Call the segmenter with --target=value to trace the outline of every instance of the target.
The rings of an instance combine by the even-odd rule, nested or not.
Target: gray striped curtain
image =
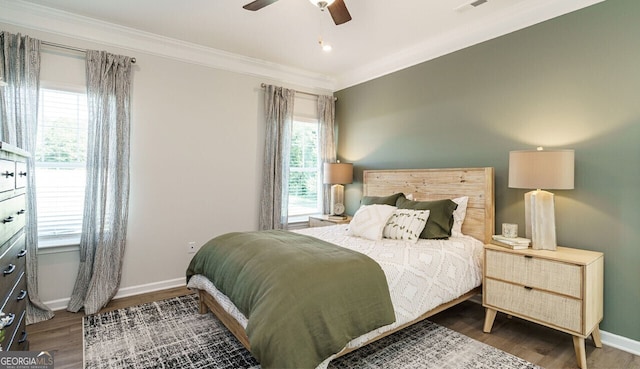
[[[264,164],[263,165],[263,188],[260,206],[259,229],[263,230],[278,229],[286,229],[288,224],[288,184],[292,125],[295,90],[269,85],[265,87],[265,119],[266,123]]]
[[[36,142],[40,68],[40,40],[7,32],[0,32],[0,76],[8,85],[0,88],[0,123],[2,136],[0,140],[19,147],[33,155],[27,159],[28,173],[35,173],[34,155]],[[26,247],[27,247],[26,271],[28,297],[26,324],[31,324],[54,317],[54,313],[45,305],[41,301],[38,294],[38,262],[37,255],[38,245],[37,222],[37,211],[35,191],[35,175],[29,175],[27,181]]]
[[[318,97],[319,136],[319,147],[320,165],[318,179],[322,180],[324,176],[323,169],[323,163],[336,163],[335,130],[335,100],[334,96],[322,95]],[[323,213],[330,213],[330,183],[323,185]]]
[[[78,312],[83,306],[86,314],[96,313],[112,299],[119,287],[127,229],[129,188],[129,165],[131,58],[112,54],[102,51],[88,51],[86,56],[87,76],[87,96],[89,119],[87,163],[87,175],[82,233],[80,243],[80,267],[68,308],[69,311]]]

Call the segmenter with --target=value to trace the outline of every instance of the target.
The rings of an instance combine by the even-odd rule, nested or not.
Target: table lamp
[[[353,179],[353,164],[349,163],[324,163],[324,176],[323,184],[331,184],[330,213],[332,215],[341,215],[345,212],[344,199],[344,184],[352,183]]]
[[[536,150],[510,151],[509,156],[509,173],[508,188],[536,189],[525,194],[525,237],[531,239],[533,249],[556,250],[557,246],[556,242],[554,194],[541,189],[555,190],[574,189],[574,150],[545,150],[540,147]]]

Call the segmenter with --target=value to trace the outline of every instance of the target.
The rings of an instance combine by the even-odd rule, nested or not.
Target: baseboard
[[[601,331],[601,340],[603,344],[609,346],[640,356],[640,341],[633,340],[628,338],[611,333],[605,331]]]
[[[65,299],[60,299],[48,301],[45,301],[44,304],[54,311],[65,310],[69,304],[70,298],[63,298]]]
[[[175,279],[128,287],[119,289],[113,299],[117,299],[161,290],[184,286],[186,285],[186,279],[182,277]],[[67,308],[70,298],[53,300],[43,302],[54,311],[63,310]]]
[[[114,298],[115,299],[142,294],[144,293],[153,292],[166,289],[184,286],[186,285],[186,278],[184,277],[174,279],[152,283],[136,286],[127,287],[119,289]]]

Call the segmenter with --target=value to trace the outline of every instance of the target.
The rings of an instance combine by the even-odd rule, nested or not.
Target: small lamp
[[[341,163],[324,163],[324,167],[323,169],[324,173],[323,184],[331,184],[330,214],[335,215],[341,215],[345,212],[344,201],[344,188],[343,184],[348,184],[353,182],[353,164],[347,163]]]
[[[540,147],[536,150],[510,151],[509,156],[509,176],[508,187],[513,188],[536,189],[525,194],[525,227],[526,237],[531,239],[533,249],[556,250],[557,246],[556,242],[554,194],[541,189],[574,189],[574,150],[544,150]]]

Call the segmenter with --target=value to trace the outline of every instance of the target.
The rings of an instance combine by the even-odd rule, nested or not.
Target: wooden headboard
[[[469,200],[465,219],[462,229],[463,233],[478,239],[483,242],[489,243],[495,230],[494,177],[494,170],[491,166],[482,168],[458,168],[403,170],[364,170],[363,175],[363,196],[386,196],[396,193],[412,194],[415,201],[425,201],[468,196]]]

